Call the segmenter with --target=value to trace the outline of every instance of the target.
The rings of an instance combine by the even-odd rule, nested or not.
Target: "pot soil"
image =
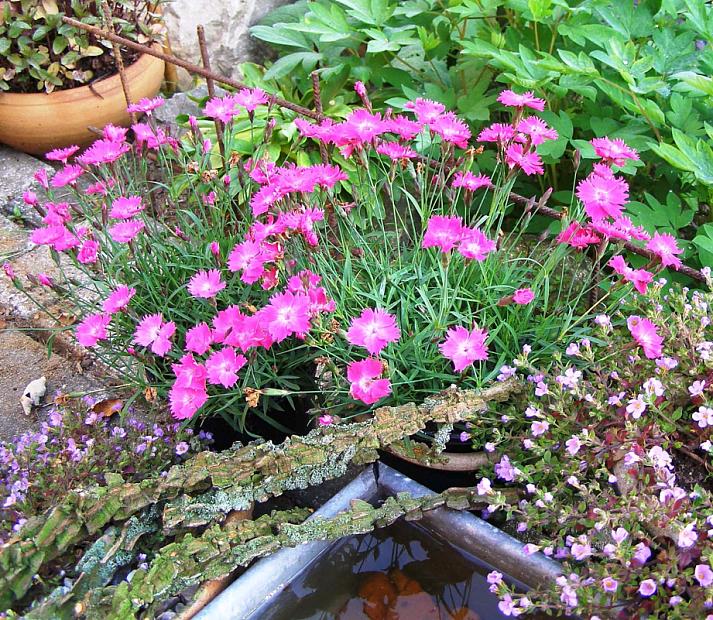
[[[50,150],[76,144],[80,146],[86,146],[98,137],[88,128],[101,128],[108,124],[128,126],[130,122],[120,78],[118,73],[90,85],[51,93],[0,93],[0,142],[19,150],[35,155],[42,155]],[[149,55],[141,55],[136,62],[125,68],[131,97],[135,101],[145,97],[153,97],[158,93],[164,76],[164,61]]]

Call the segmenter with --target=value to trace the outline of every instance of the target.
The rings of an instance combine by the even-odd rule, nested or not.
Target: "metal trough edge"
[[[540,553],[527,555],[522,551],[523,544],[490,524],[469,513],[445,508],[441,508],[425,513],[420,521],[449,542],[529,587],[546,584],[562,573],[561,565]],[[249,617],[281,591],[336,541],[318,541],[281,550],[258,561],[195,616],[193,620],[241,620]],[[382,463],[368,468],[321,507],[310,518],[329,518],[348,509],[352,499],[372,500],[380,496],[406,492],[418,497],[436,493]]]

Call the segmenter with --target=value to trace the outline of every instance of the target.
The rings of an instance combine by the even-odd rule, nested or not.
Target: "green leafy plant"
[[[54,91],[85,85],[115,72],[112,44],[62,22],[64,14],[90,25],[105,27],[110,17],[103,14],[102,3],[98,0],[9,0],[2,3],[0,11],[0,90],[17,92]],[[111,14],[110,22],[116,32],[137,42],[146,44],[158,39],[162,29],[158,10],[161,0],[110,0],[108,4]],[[131,61],[137,54],[126,52],[126,60]]]
[[[337,110],[354,99],[347,85],[358,79],[370,85],[375,108],[399,108],[419,94],[444,103],[470,122],[500,119],[495,97],[502,84],[532,91],[549,102],[543,118],[559,132],[559,140],[544,145],[539,151],[547,165],[545,177],[532,190],[554,189],[553,201],[567,205],[571,198],[572,172],[552,164],[567,150],[580,149],[583,159],[594,156],[587,139],[604,136],[621,138],[639,150],[646,173],[646,190],[663,205],[670,189],[698,211],[676,231],[685,239],[699,241],[686,244],[687,257],[705,262],[709,256],[699,252],[709,235],[698,230],[707,222],[712,192],[710,135],[713,58],[713,17],[704,0],[609,2],[598,0],[455,0],[445,3],[434,0],[317,0],[279,9],[252,30],[253,35],[275,46],[282,54],[264,76],[282,84],[286,75],[293,82],[294,98],[308,105],[312,99],[310,72],[317,69],[322,83],[324,108]],[[651,226],[650,221],[636,218],[636,224]]]

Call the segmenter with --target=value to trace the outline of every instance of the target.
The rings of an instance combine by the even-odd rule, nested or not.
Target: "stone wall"
[[[164,14],[173,52],[181,58],[200,64],[200,53],[196,35],[196,27],[201,24],[205,27],[206,36],[212,67],[222,74],[233,77],[238,77],[238,64],[250,60],[260,60],[261,52],[261,44],[250,37],[249,28],[275,8],[289,3],[294,0],[171,0],[165,5]],[[185,87],[186,76],[181,76],[181,86]]]

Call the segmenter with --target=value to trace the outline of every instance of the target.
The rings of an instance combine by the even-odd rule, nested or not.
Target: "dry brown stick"
[[[127,107],[131,106],[133,102],[131,97],[128,79],[127,79],[119,42],[112,40],[112,45],[114,53],[115,61],[119,75]],[[104,17],[105,28],[109,30],[113,31],[112,18],[112,13],[107,0],[102,0],[102,6]],[[129,114],[132,124],[137,123],[137,117],[134,112],[130,112]]]
[[[63,15],[62,20],[69,25],[91,33],[98,37],[123,45],[133,50],[159,58],[164,61],[183,68],[190,72],[205,78],[212,78],[215,82],[225,84],[237,89],[248,88],[245,84],[233,79],[208,70],[198,65],[188,62],[177,57],[138,43],[104,30]],[[278,97],[272,97],[274,103],[284,108],[318,121],[322,121],[325,117],[307,108]]]
[[[565,216],[567,212],[561,212],[546,206],[546,199],[552,191],[548,190],[539,202],[534,205],[534,210],[540,214],[553,219],[562,220]],[[653,261],[660,262],[657,256],[652,252],[629,241],[624,241],[623,245],[628,251]],[[677,271],[695,280],[706,283],[706,279],[701,272],[683,264]],[[518,194],[511,192],[509,197],[513,201],[527,206],[532,200]],[[489,188],[494,189],[492,183]]]
[[[210,60],[207,47],[204,28],[202,25],[197,25],[197,34],[202,62],[205,69],[210,72],[211,70]],[[216,118],[215,123],[218,144],[224,165],[226,161],[225,147],[223,138],[224,134],[224,127],[222,122]],[[215,80],[211,77],[207,77],[206,82],[208,93],[211,98],[215,97]]]
[[[313,89],[313,95],[315,111],[321,116],[323,116],[323,109],[321,99],[321,91],[319,81],[319,76],[316,70],[311,73],[311,78]],[[320,140],[319,145],[320,155],[323,163],[326,164],[328,161],[328,154],[324,142]]]

